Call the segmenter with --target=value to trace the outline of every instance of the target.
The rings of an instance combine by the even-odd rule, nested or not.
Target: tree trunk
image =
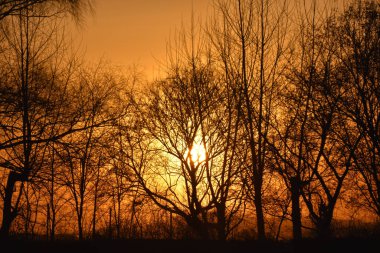
[[[46,218],[46,240],[49,240],[50,232],[50,219],[51,221],[50,212],[50,207],[49,202],[46,206],[47,213]]]
[[[189,226],[194,232],[197,239],[207,240],[209,239],[209,235],[207,227],[203,222],[196,217],[190,217],[186,218],[186,221]]]
[[[15,185],[17,181],[21,181],[25,180],[24,176],[20,174],[13,171],[11,171],[8,176],[7,183],[5,190],[4,202],[3,209],[3,215],[2,224],[0,232],[1,238],[5,238],[9,237],[9,233],[11,225],[13,221],[17,215],[17,206],[12,209],[12,199]]]
[[[93,209],[92,226],[92,238],[95,239],[96,235],[96,219],[97,203],[97,184],[95,188],[95,193]]]
[[[79,240],[83,240],[83,229],[82,220],[82,216],[80,216],[82,215],[78,216],[78,232]]]
[[[320,214],[319,218],[316,223],[317,228],[318,236],[320,239],[326,239],[330,238],[331,234],[331,228],[332,216],[333,216],[332,212],[329,207],[322,203],[319,206],[319,214]]]
[[[55,240],[55,236],[56,220],[56,212],[54,206],[52,206],[52,210],[51,225],[50,240],[53,241]]]
[[[226,241],[227,234],[226,233],[226,223],[225,210],[225,206],[220,206],[222,207],[218,207],[217,212],[218,223],[217,226],[218,240],[222,241]]]
[[[265,232],[265,225],[263,209],[262,202],[261,185],[259,188],[255,183],[255,196],[254,200],[256,211],[257,230],[258,234],[258,240],[264,240],[266,239]]]
[[[108,230],[108,235],[111,240],[112,236],[112,209],[110,206],[109,211],[109,215]]]
[[[299,200],[300,198],[300,187],[301,183],[299,179],[296,177],[291,177],[290,180],[291,191],[292,211],[291,215],[292,219],[293,227],[293,240],[297,241],[302,239],[302,232],[301,225],[302,227],[301,218],[301,212]]]

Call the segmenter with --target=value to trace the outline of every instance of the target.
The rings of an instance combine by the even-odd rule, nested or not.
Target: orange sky
[[[213,0],[94,0],[95,3],[93,15],[87,15],[84,20],[83,26],[75,28],[73,34],[75,40],[80,43],[86,54],[87,60],[95,62],[102,57],[113,64],[128,67],[134,64],[139,66],[139,70],[143,71],[146,77],[150,79],[158,75],[159,65],[157,59],[164,59],[166,52],[166,45],[171,36],[181,27],[182,23],[189,25],[193,8],[196,21],[200,18],[205,21],[212,11],[211,7]],[[323,2],[344,2],[347,0],[317,0],[318,4],[323,4]],[[305,0],[310,4],[312,0]],[[303,0],[299,1],[303,4]]]
[[[195,17],[200,16],[206,16],[212,0],[95,0],[95,13],[92,15],[87,15],[83,26],[78,28],[74,29],[73,36],[76,41],[81,41],[81,45],[85,50],[88,60],[93,61],[103,57],[116,65],[129,66],[136,63],[145,73],[149,78],[156,74],[158,66],[156,58],[161,58],[165,56],[166,44],[170,36],[174,33],[176,29],[180,28],[182,23],[188,24],[191,19],[191,11],[193,6]]]

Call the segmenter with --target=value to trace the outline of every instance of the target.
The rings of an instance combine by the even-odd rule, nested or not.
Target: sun
[[[190,156],[187,155],[188,158],[192,158],[190,159],[195,163],[199,163],[197,164],[204,162],[206,159],[206,152],[204,146],[200,144],[193,144],[193,145],[190,151]]]

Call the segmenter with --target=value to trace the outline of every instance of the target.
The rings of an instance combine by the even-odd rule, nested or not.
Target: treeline
[[[219,0],[214,2],[212,16],[201,25],[193,20],[191,26],[179,32],[169,43],[164,76],[146,84],[137,73],[125,73],[104,63],[89,65],[82,61],[65,37],[64,22],[68,12],[77,17],[88,1],[15,1],[15,5],[1,4],[0,25],[0,150],[1,234],[54,239],[68,236],[81,239],[102,237],[121,238],[168,238],[233,239],[300,238],[315,236],[322,238],[347,235],[357,224],[374,226],[365,228],[367,234],[379,232],[380,202],[380,38],[380,5],[378,1],[354,1],[346,5],[331,1]]]

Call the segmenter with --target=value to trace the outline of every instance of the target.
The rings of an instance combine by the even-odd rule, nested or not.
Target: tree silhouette
[[[83,12],[91,9],[92,1],[68,0],[42,0],[38,1],[0,1],[0,187],[2,215],[1,236],[7,240],[12,232],[17,236],[28,238],[45,237],[52,240],[66,236],[74,236],[80,240],[88,238],[194,238],[223,241],[231,239],[254,238],[260,240],[289,238],[289,230],[297,244],[305,237],[333,238],[346,232],[342,226],[367,222],[361,216],[378,218],[380,214],[379,139],[379,77],[380,39],[379,4],[375,1],[357,1],[345,6],[330,2],[253,0],[214,1],[212,18],[197,27],[192,15],[190,28],[183,30],[170,40],[164,68],[166,74],[146,84],[137,71],[126,74],[102,62],[93,66],[86,64],[69,50],[71,46],[65,38],[63,20],[69,12],[78,20]]]
[[[17,15],[21,12],[31,8],[46,7],[53,8],[56,13],[68,12],[72,14],[77,18],[80,18],[82,12],[92,9],[92,1],[84,0],[5,0],[0,2],[0,20],[13,15]],[[36,15],[45,16],[49,16],[52,14],[41,14],[43,13],[35,14]]]
[[[44,9],[30,10],[26,9],[18,16],[12,16],[2,21],[2,27],[5,37],[3,68],[4,77],[1,88],[2,108],[2,123],[1,128],[2,136],[0,149],[2,153],[0,165],[9,171],[6,187],[5,185],[2,227],[2,235],[7,236],[11,224],[18,213],[18,206],[23,193],[24,186],[36,176],[41,168],[50,143],[58,141],[71,134],[91,128],[82,123],[82,109],[73,96],[73,68],[77,66],[74,58],[66,60],[64,53],[65,47],[63,38],[59,31],[59,20],[51,20],[44,17],[46,13]],[[97,127],[113,119],[103,118],[90,127]],[[11,200],[16,188],[18,195],[16,200]]]
[[[242,1],[232,2],[218,0],[216,8],[221,14],[217,23],[222,24],[222,29],[216,32],[215,36],[220,36],[225,39],[223,48],[217,48],[220,57],[219,61],[223,62],[224,70],[227,74],[226,81],[233,81],[238,94],[237,98],[242,119],[246,148],[249,152],[246,162],[246,167],[243,171],[244,176],[243,180],[248,188],[248,193],[255,207],[258,238],[265,239],[266,235],[263,203],[264,199],[263,189],[265,180],[264,174],[268,168],[267,161],[267,144],[265,140],[272,132],[270,122],[276,107],[275,98],[278,93],[280,75],[283,66],[279,66],[285,49],[284,37],[285,27],[280,25],[282,21],[286,22],[286,6],[282,4],[275,4],[270,1]]]

